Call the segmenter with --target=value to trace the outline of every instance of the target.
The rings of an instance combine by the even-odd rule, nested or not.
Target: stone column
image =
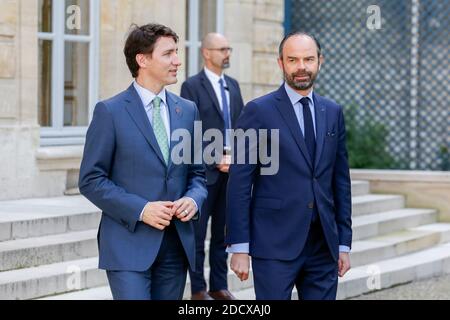
[[[278,88],[282,82],[282,73],[279,68],[277,62],[279,45],[284,35],[283,21],[284,21],[284,0],[255,0],[254,16],[253,29],[254,27],[253,40],[253,95],[256,97],[263,95]]]
[[[277,63],[277,57],[278,45],[283,36],[284,0],[227,0],[225,3],[225,34],[229,39],[234,49],[231,63],[232,67],[228,73],[239,81],[245,102],[267,93],[277,88],[280,84],[282,80],[281,73],[278,68]]]

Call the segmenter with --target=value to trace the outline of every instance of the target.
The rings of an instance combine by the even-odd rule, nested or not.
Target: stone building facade
[[[204,33],[210,31],[220,31],[228,37],[233,48],[232,66],[227,73],[239,80],[246,101],[276,88],[281,82],[281,74],[276,63],[278,43],[283,35],[284,0],[158,0],[0,0],[0,200],[58,196],[76,191],[78,171],[83,149],[83,138],[96,101],[109,97],[127,88],[132,80],[122,53],[125,36],[132,23],[141,24],[156,22],[168,25],[180,35],[180,55],[184,64],[179,75],[179,82],[169,89],[177,93],[186,76],[196,73],[201,67],[198,50],[199,42]]]

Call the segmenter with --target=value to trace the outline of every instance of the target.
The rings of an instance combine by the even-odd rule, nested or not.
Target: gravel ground
[[[450,275],[446,275],[438,277],[406,284],[357,297],[350,299],[351,300],[450,300]]]

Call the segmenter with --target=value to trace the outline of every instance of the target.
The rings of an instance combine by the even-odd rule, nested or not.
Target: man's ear
[[[204,48],[201,49],[201,54],[204,60],[208,60],[210,56],[209,54],[209,50],[208,50]]]
[[[145,68],[147,66],[146,59],[145,55],[143,54],[137,54],[136,57],[136,61],[140,68]]]
[[[320,68],[324,62],[324,57],[322,54],[319,58],[319,71],[320,69]]]
[[[277,60],[279,67],[281,70],[282,71],[284,71],[284,69],[282,57],[279,57]]]

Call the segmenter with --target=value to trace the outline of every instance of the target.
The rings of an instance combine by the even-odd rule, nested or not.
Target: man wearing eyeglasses
[[[204,68],[201,72],[185,81],[181,89],[181,96],[195,102],[199,109],[203,132],[209,129],[219,129],[222,133],[224,150],[221,162],[206,166],[207,187],[209,194],[204,204],[202,214],[199,220],[195,225],[196,239],[196,270],[190,270],[192,300],[234,300],[234,296],[228,291],[227,278],[227,254],[224,242],[226,190],[230,160],[228,152],[230,145],[230,138],[226,131],[233,128],[244,106],[238,81],[222,73],[230,66],[230,57],[232,50],[227,39],[223,35],[215,33],[208,33],[203,40],[201,50],[204,61]],[[205,241],[209,217],[211,217],[211,238],[209,252],[210,277],[208,293],[204,275]]]

